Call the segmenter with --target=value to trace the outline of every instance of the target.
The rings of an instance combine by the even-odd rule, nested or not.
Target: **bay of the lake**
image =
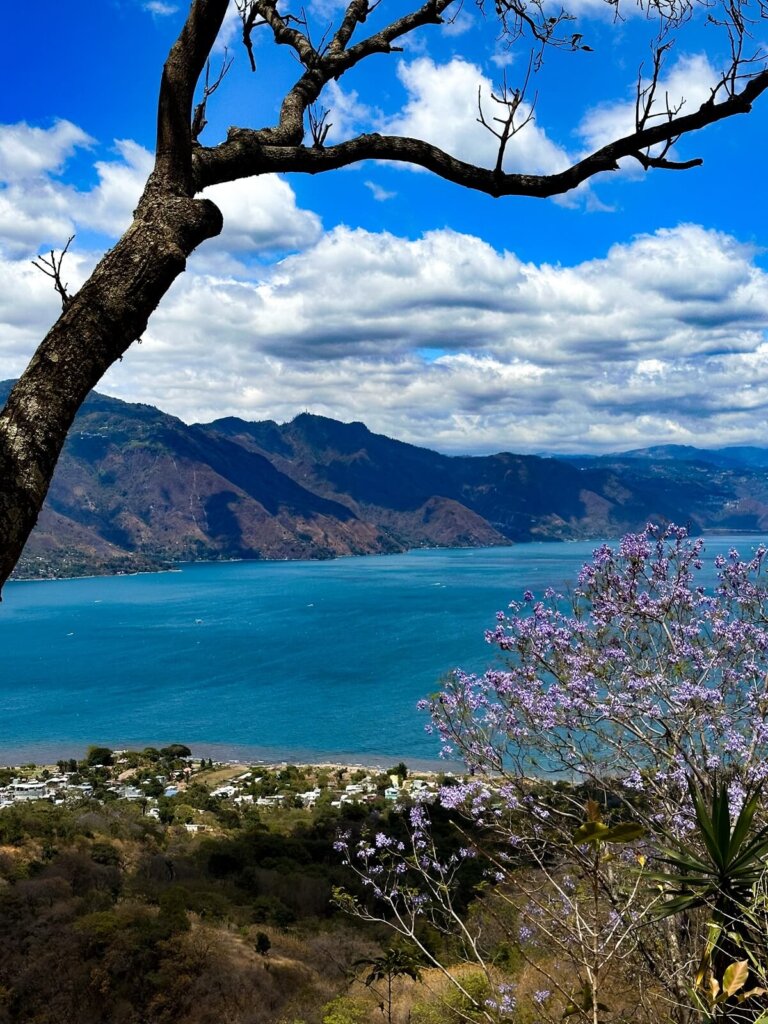
[[[316,562],[251,562],[183,564],[178,572],[129,576],[7,584],[0,610],[0,763],[82,755],[88,743],[133,747],[183,742],[197,754],[292,760],[346,759],[368,762],[403,758],[414,763],[436,760],[437,739],[425,732],[426,718],[414,707],[419,699],[438,688],[440,676],[458,666],[478,671],[496,660],[495,649],[484,643],[484,629],[493,627],[495,614],[528,588],[537,593],[571,584],[596,545],[595,541],[563,544],[520,544],[505,548],[434,550]],[[720,536],[707,539],[706,562],[735,545],[746,556],[762,538]],[[702,583],[713,582],[711,568]]]

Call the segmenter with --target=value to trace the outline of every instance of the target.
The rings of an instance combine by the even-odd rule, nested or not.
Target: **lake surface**
[[[424,731],[426,717],[415,709],[416,701],[437,688],[441,675],[458,666],[478,670],[495,661],[495,649],[484,644],[484,630],[493,626],[495,613],[529,588],[536,593],[571,582],[596,545],[592,543],[522,544],[507,548],[416,551],[401,555],[342,559],[328,562],[259,562],[190,564],[173,573],[8,584],[0,610],[0,763],[81,755],[90,742],[117,747],[187,743],[195,754],[262,758],[435,761],[438,742]],[[745,556],[762,538],[740,536],[708,538],[706,562],[735,545]]]

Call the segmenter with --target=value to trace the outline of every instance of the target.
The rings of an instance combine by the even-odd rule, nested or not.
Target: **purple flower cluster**
[[[654,833],[684,837],[695,827],[686,784],[690,778],[726,781],[734,814],[752,785],[768,779],[768,555],[762,547],[746,562],[734,551],[716,561],[717,585],[709,594],[699,583],[704,545],[680,527],[648,528],[622,539],[617,548],[602,544],[581,571],[570,599],[548,589],[541,599],[529,591],[497,616],[485,639],[502,654],[503,662],[480,675],[455,670],[440,694],[423,702],[445,753],[462,758],[470,775],[440,787],[440,812],[449,814],[461,843],[439,850],[431,830],[428,808],[416,802],[407,809],[407,839],[399,841],[378,830],[354,844],[349,835],[340,836],[336,846],[369,895],[354,911],[372,920],[385,921],[414,941],[424,922],[460,938],[469,958],[482,962],[481,927],[453,903],[468,861],[483,873],[482,893],[493,892],[516,908],[509,937],[530,956],[551,947],[577,967],[584,962],[584,940],[592,957],[607,956],[643,917],[638,872],[653,855]],[[610,819],[610,801],[601,804],[586,793],[619,796],[631,820],[643,823],[646,834],[602,857],[600,845],[582,840],[584,823]],[[515,996],[501,985],[484,1004],[498,1019],[515,1016]],[[603,872],[599,885],[613,892],[605,906],[583,898],[595,873]],[[545,1016],[549,990],[535,992],[532,1005]]]
[[[488,998],[485,1002],[485,1006],[496,1014],[501,1018],[510,1017],[514,1017],[517,1006],[517,1002],[514,993],[514,987],[507,984],[500,984],[494,998]]]
[[[478,675],[457,670],[437,698],[427,702],[434,727],[453,756],[459,755],[476,777],[540,774],[542,769],[572,777],[623,779],[628,787],[667,801],[677,815],[687,776],[719,772],[749,784],[768,775],[768,594],[766,549],[761,548],[746,562],[735,551],[716,561],[718,585],[710,595],[696,581],[702,567],[703,541],[689,539],[684,528],[648,526],[641,534],[624,536],[617,549],[603,544],[579,573],[577,586],[569,603],[550,589],[540,601],[529,591],[496,619],[485,640],[502,652],[507,664]],[[453,807],[468,795],[450,792],[443,795]],[[482,802],[472,797],[477,814]]]

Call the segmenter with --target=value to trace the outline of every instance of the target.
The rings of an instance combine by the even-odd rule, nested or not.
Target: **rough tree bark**
[[[335,35],[321,52],[277,7],[277,0],[193,0],[187,20],[165,63],[159,93],[156,161],[129,230],[101,261],[77,294],[67,299],[63,313],[39,347],[0,414],[0,588],[14,568],[41,509],[66,435],[82,402],[106,371],[144,331],[150,316],[199,244],[221,232],[222,217],[212,201],[194,198],[204,187],[245,177],[278,172],[320,173],[370,159],[414,163],[456,184],[492,195],[546,197],[570,191],[600,172],[615,170],[620,159],[633,156],[645,168],[686,170],[702,161],[673,162],[665,155],[678,138],[736,114],[749,112],[753,103],[768,87],[768,70],[756,71],[736,47],[731,65],[713,85],[711,98],[690,115],[667,109],[666,114],[649,116],[666,44],[659,44],[652,81],[638,96],[636,131],[603,147],[557,175],[505,174],[501,169],[501,152],[493,170],[470,165],[421,140],[368,134],[326,148],[318,138],[304,146],[306,113],[326,85],[369,56],[394,52],[397,40],[419,27],[440,22],[445,11],[460,0],[432,0],[353,45],[352,38],[376,5],[368,0],[350,0]],[[243,20],[243,40],[250,55],[250,34],[258,24],[270,28],[276,44],[292,47],[304,71],[284,98],[277,125],[263,129],[232,128],[223,144],[207,148],[197,144],[192,125],[204,122],[204,109],[193,118],[194,94],[230,2],[236,3]],[[499,0],[496,11],[516,35],[528,30],[539,43],[569,47],[567,39],[555,36],[562,18],[548,19],[537,5],[515,0]],[[685,20],[686,0],[657,3],[661,20]],[[515,122],[517,104],[508,103],[503,145],[522,125]],[[744,33],[736,0],[730,31]]]
[[[182,33],[171,50],[163,73],[159,102],[156,162],[130,227],[115,247],[104,256],[84,286],[67,302],[64,311],[40,345],[24,374],[13,388],[0,418],[0,587],[12,571],[42,507],[65,437],[82,402],[107,370],[145,330],[148,319],[177,276],[185,270],[187,257],[201,242],[221,232],[222,216],[211,200],[193,198],[191,117],[195,87],[222,23],[229,0],[201,0],[193,5]]]

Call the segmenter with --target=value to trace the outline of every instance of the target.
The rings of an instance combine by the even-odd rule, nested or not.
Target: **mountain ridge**
[[[22,558],[17,577],[29,578],[156,569],[184,560],[248,558],[300,559],[401,551],[420,546],[484,546],[539,539],[552,541],[615,536],[654,520],[688,523],[694,533],[710,530],[759,531],[768,527],[768,450],[749,445],[717,451],[676,446],[658,446],[601,456],[547,457],[502,452],[484,456],[448,455],[374,433],[361,422],[345,423],[305,412],[284,424],[227,417],[192,426],[152,406],[125,402],[93,391],[79,413],[68,438],[43,511]],[[0,381],[0,400],[11,384]]]

